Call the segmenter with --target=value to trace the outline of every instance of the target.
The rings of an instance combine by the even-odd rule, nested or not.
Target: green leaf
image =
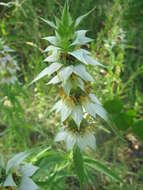
[[[12,174],[9,174],[4,182],[4,185],[2,186],[7,187],[16,187],[16,185],[13,179]]]
[[[80,124],[82,120],[83,114],[82,106],[78,105],[77,105],[73,107],[72,113],[72,117],[76,124],[77,124],[78,128],[80,128]]]
[[[108,102],[105,102],[104,106],[108,112],[108,113],[113,114],[118,114],[122,111],[123,107],[123,103],[122,102],[119,98],[115,98],[115,99],[107,101]]]
[[[131,127],[133,123],[134,117],[130,112],[123,112],[118,114],[114,116],[113,117],[113,121],[114,121],[116,126],[121,130],[125,131],[130,127]]]
[[[88,158],[90,157],[85,157],[84,159],[84,163],[88,165],[90,167],[98,171],[99,172],[103,173],[104,174],[110,178],[118,182],[122,182],[121,178],[115,173],[101,162],[101,161],[94,159]]]
[[[29,153],[25,152],[22,152],[15,155],[15,156],[8,161],[6,169],[6,172],[7,174],[10,169],[20,165],[23,161],[23,160],[29,156]]]
[[[143,120],[138,120],[134,122],[131,129],[134,134],[142,140],[143,140]]]
[[[74,71],[73,71],[76,75],[80,76],[83,80],[93,82],[94,80],[90,74],[88,73],[83,65],[78,65],[74,67]]]
[[[75,23],[75,27],[77,27],[84,18],[85,18],[95,10],[95,6],[94,8],[85,14],[77,18]]]
[[[32,190],[38,190],[39,189],[37,185],[32,181],[33,180],[28,177],[22,177],[21,183],[19,187],[19,190],[29,190],[27,189]]]
[[[52,63],[51,65],[47,67],[41,72],[39,74],[30,84],[32,84],[37,81],[44,77],[44,76],[49,75],[49,76],[61,68],[63,66],[61,64],[56,62],[57,63]]]
[[[82,154],[79,148],[77,147],[75,147],[73,151],[73,158],[75,170],[76,173],[80,183],[80,189],[84,188],[83,187],[84,179],[84,164]]]
[[[46,19],[44,19],[40,17],[40,19],[46,23],[50,26],[55,29],[57,29],[57,26],[52,22]]]
[[[68,26],[72,24],[72,19],[70,14],[69,9],[68,1],[66,0],[63,11],[62,16],[62,24],[67,27]]]

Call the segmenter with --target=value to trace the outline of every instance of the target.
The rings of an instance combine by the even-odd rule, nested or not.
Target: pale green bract
[[[73,72],[84,80],[86,81],[93,82],[94,82],[94,80],[90,74],[88,73],[83,65],[78,65],[74,67],[74,71]]]
[[[92,132],[88,131],[83,134],[78,133],[74,133],[70,131],[69,132],[66,128],[62,128],[56,136],[55,139],[56,142],[63,141],[65,141],[67,149],[70,150],[76,145],[83,151],[88,147],[89,147],[95,150],[96,148],[96,140],[94,134]]]
[[[87,32],[87,30],[80,30],[76,32],[75,33],[76,37],[75,41],[71,44],[71,46],[76,45],[84,45],[85,44],[94,41],[92,39],[85,36]]]
[[[90,52],[87,51],[83,49],[79,49],[72,52],[70,52],[68,53],[77,59],[81,62],[85,64],[86,65],[90,65],[97,66],[95,65],[104,66],[98,62],[98,61],[91,57],[91,56]]]
[[[83,114],[83,110],[81,105],[75,105],[72,110],[72,117],[76,124],[77,124],[78,128],[80,128],[80,125],[82,120]]]

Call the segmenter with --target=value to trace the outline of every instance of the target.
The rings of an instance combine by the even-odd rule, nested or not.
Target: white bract
[[[84,133],[73,132],[65,128],[62,128],[56,136],[55,139],[56,142],[63,141],[65,141],[67,149],[70,150],[75,146],[77,146],[83,151],[88,147],[89,147],[95,150],[96,148],[96,140],[94,135],[93,132],[89,131],[85,131]]]

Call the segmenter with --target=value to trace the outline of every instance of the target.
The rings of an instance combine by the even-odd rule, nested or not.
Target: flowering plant
[[[55,29],[55,36],[50,36],[43,38],[48,41],[51,45],[46,48],[44,52],[48,52],[48,56],[44,61],[51,64],[43,70],[31,83],[35,82],[45,76],[53,76],[51,80],[47,84],[58,84],[58,89],[59,99],[52,109],[53,111],[60,112],[61,117],[61,121],[65,127],[58,134],[56,137],[56,141],[65,140],[68,149],[72,149],[74,145],[77,145],[80,149],[84,150],[88,146],[95,149],[96,145],[95,143],[95,139],[91,124],[87,120],[88,115],[92,118],[96,118],[97,115],[104,119],[106,122],[108,119],[107,114],[105,110],[102,106],[98,99],[91,91],[90,83],[94,82],[94,78],[90,75],[86,69],[86,66],[90,65],[95,66],[102,66],[92,55],[87,49],[82,48],[92,41],[92,39],[86,36],[87,30],[77,30],[77,28],[80,23],[90,12],[76,19],[76,21],[73,20],[69,12],[69,7],[67,2],[66,2],[61,19],[56,18],[56,24],[47,20],[43,19],[45,22]]]
[[[38,75],[31,83],[32,84],[42,78],[46,76],[52,77],[48,83],[48,86],[52,84],[57,85],[58,100],[52,109],[52,111],[60,112],[62,126],[55,138],[55,141],[65,141],[67,149],[73,151],[73,159],[76,170],[80,183],[80,187],[82,190],[85,172],[84,171],[84,162],[92,162],[97,166],[97,170],[102,172],[113,178],[118,181],[121,180],[108,169],[97,161],[98,160],[94,161],[89,158],[87,160],[83,158],[82,154],[88,146],[89,147],[95,150],[96,148],[96,140],[94,134],[94,126],[92,122],[98,116],[104,120],[104,121],[108,122],[108,115],[106,111],[96,96],[92,92],[91,85],[94,81],[94,79],[87,70],[87,66],[96,66],[105,67],[101,64],[100,64],[96,58],[94,58],[88,49],[83,47],[87,47],[87,44],[93,41],[92,39],[86,36],[87,30],[79,30],[77,29],[82,20],[88,15],[92,12],[92,10],[86,14],[77,18],[76,20],[73,20],[70,14],[69,10],[68,1],[66,1],[61,18],[62,19],[56,18],[56,24],[48,20],[42,19],[45,22],[52,27],[55,31],[55,36],[43,37],[51,44],[43,51],[49,54],[44,61],[50,64],[42,71]]]

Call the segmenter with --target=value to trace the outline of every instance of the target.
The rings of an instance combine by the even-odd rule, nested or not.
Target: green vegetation
[[[75,0],[69,0],[70,7],[62,0],[39,0],[35,1],[17,0],[10,1],[6,0],[0,2],[0,189],[39,190],[74,190],[78,189],[89,190],[93,189],[100,190],[143,190],[142,174],[143,150],[143,67],[143,32],[143,14],[142,10],[143,4],[142,0],[101,0]]]

